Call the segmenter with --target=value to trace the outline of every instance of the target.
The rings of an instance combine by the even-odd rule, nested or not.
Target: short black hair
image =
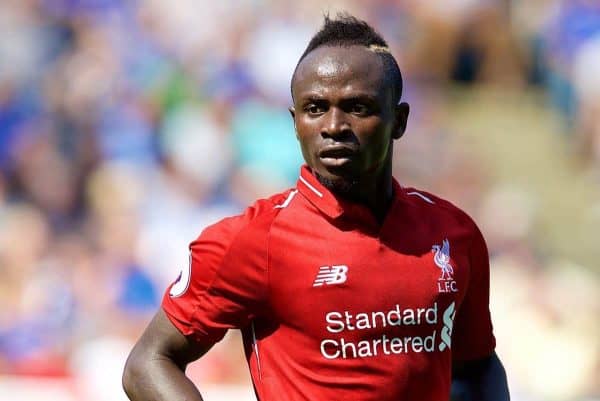
[[[335,46],[346,47],[358,45],[373,49],[379,54],[383,61],[385,71],[391,81],[392,93],[392,98],[395,104],[399,103],[402,92],[403,86],[402,76],[399,67],[395,58],[389,51],[388,44],[378,32],[366,22],[346,13],[338,13],[335,19],[331,19],[328,14],[324,14],[324,22],[322,27],[311,39],[307,47],[301,56],[297,64],[292,77],[292,83],[299,65],[302,61],[309,53],[318,48],[324,46]]]

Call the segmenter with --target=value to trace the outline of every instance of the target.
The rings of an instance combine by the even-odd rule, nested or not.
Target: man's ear
[[[407,121],[410,109],[409,103],[402,102],[396,106],[395,111],[395,125],[393,135],[392,134],[393,139],[398,139],[403,136],[407,126]]]
[[[295,134],[297,138],[298,136],[296,129],[295,114],[295,108],[294,106],[290,106],[288,109],[288,110],[290,113],[293,121]]]

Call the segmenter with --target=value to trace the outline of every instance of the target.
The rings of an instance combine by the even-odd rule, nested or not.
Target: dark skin
[[[203,399],[195,385],[185,376],[185,367],[191,362],[199,358],[209,350],[211,346],[203,346],[180,333],[178,329],[172,324],[162,309],[160,309],[143,333],[131,352],[127,360],[122,379],[124,389],[130,400],[148,401],[171,400],[202,401]]]
[[[315,49],[300,64],[293,79],[292,86],[294,104],[290,109],[304,158],[318,179],[337,195],[367,206],[379,221],[383,221],[393,198],[392,175],[393,142],[404,134],[410,107],[394,98],[380,55],[362,46],[346,47],[323,47]],[[183,400],[197,401],[203,400],[197,388],[184,374],[187,364],[201,357],[211,348],[212,344],[202,344],[181,334],[160,309],[133,349],[126,364],[123,377],[124,388],[129,398],[135,401]],[[493,354],[488,357],[471,361],[454,362],[452,374],[453,382],[453,401],[505,401],[509,399],[504,370],[497,356]]]
[[[410,106],[406,103],[397,104],[393,97],[380,55],[362,46],[347,47],[321,47],[308,54],[299,66],[292,82],[294,105],[290,108],[305,161],[322,183],[331,190],[341,196],[366,205],[381,222],[384,218],[392,198],[392,164],[393,142],[404,134]]]
[[[384,219],[392,200],[392,164],[393,142],[405,133],[410,106],[393,98],[392,83],[387,79],[381,56],[371,50],[361,46],[317,48],[306,57],[297,70],[291,86],[295,104],[290,109],[304,158],[314,173],[326,187],[341,196],[367,206],[380,222]],[[487,357],[471,361],[454,361],[453,366],[453,401],[508,400],[509,396],[504,369],[497,355],[493,354]]]

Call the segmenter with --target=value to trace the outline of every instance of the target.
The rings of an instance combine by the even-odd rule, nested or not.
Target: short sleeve
[[[187,274],[183,273],[165,292],[161,306],[170,320],[184,335],[189,336],[204,344],[213,344],[221,340],[229,328],[244,328],[251,319],[264,310],[268,283],[267,258],[267,240],[268,228],[245,215],[226,219],[204,230],[198,238],[190,244],[190,265]]]
[[[475,231],[470,250],[470,275],[466,294],[457,313],[452,339],[452,346],[453,360],[471,360],[486,357],[494,351],[496,342],[493,332],[489,303],[489,258],[486,244],[482,235],[478,228],[474,226]]]

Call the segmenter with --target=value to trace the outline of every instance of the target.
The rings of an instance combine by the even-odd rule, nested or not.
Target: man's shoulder
[[[283,210],[290,207],[298,191],[299,190],[291,188],[282,192],[274,194],[268,197],[255,200],[254,203],[247,207],[242,214],[232,217],[243,221],[247,226],[260,226],[271,223],[281,212]]]
[[[220,242],[230,242],[241,236],[248,237],[255,240],[259,240],[263,235],[267,235],[271,225],[279,213],[290,204],[297,192],[297,189],[289,189],[265,198],[258,199],[239,214],[227,217],[205,228],[197,240],[201,240],[209,238],[217,240]]]
[[[451,219],[455,222],[460,223],[472,228],[476,228],[476,224],[469,214],[467,213],[461,208],[450,201],[427,191],[410,187],[403,188],[407,201],[412,205],[420,209],[423,213],[432,214],[438,216],[443,216]]]

